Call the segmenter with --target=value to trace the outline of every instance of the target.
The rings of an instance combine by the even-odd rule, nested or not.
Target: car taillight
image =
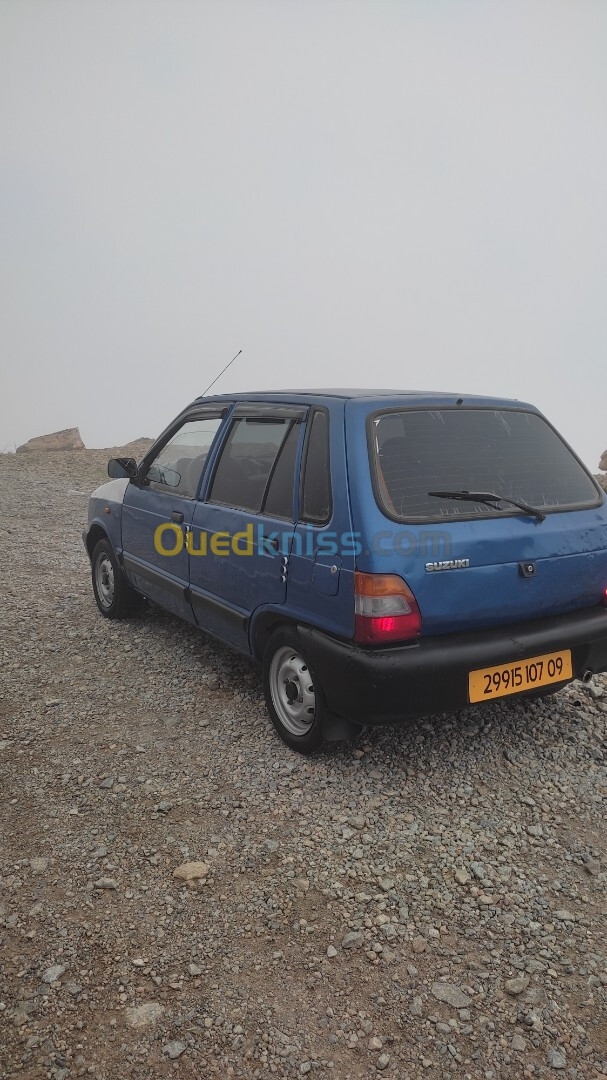
[[[415,639],[421,632],[421,615],[414,595],[404,580],[397,575],[385,574],[368,574],[356,571],[354,584],[355,598],[355,630],[354,641],[365,644],[374,644]]]
[[[602,600],[604,606],[607,606],[607,587],[605,587]]]

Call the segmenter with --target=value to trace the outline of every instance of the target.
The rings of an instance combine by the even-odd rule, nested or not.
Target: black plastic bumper
[[[468,694],[468,673],[473,670],[511,662],[563,649],[571,649],[574,679],[589,671],[595,673],[607,670],[607,607],[599,606],[569,614],[488,630],[426,638],[415,644],[384,649],[368,649],[333,638],[309,627],[299,627],[308,660],[323,688],[328,708],[337,715],[361,724],[395,723],[437,713],[457,711],[470,705]]]

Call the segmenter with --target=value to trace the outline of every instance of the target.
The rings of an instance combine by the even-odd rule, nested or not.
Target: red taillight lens
[[[413,593],[403,579],[396,575],[370,574],[355,572],[355,641],[365,644],[374,644],[415,639],[421,632],[421,615]]]
[[[607,588],[606,586],[603,593],[603,597],[602,601],[604,606],[607,606]]]

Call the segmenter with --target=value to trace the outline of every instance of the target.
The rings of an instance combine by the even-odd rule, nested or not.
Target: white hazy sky
[[[78,424],[87,446],[106,446],[157,433],[184,404],[201,392],[239,347],[245,352],[217,386],[220,391],[313,385],[388,386],[504,395],[531,400],[544,410],[594,470],[607,441],[607,3],[600,0],[136,0],[0,0],[0,450],[42,433]]]

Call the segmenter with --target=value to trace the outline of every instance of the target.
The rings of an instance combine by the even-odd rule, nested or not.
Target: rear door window
[[[471,491],[503,495],[545,510],[568,510],[597,505],[601,498],[590,476],[550,425],[537,414],[523,410],[456,409],[392,411],[372,417],[370,423],[370,447],[376,494],[382,509],[391,517],[405,521],[441,520],[462,517],[485,517],[516,511],[504,504],[502,510],[482,503],[442,499],[429,496],[429,491]]]
[[[226,443],[223,449],[215,472],[208,501],[256,513],[261,511],[267,486],[280,450],[289,433],[291,421],[285,418],[243,417],[234,420]]]
[[[293,521],[293,510],[295,467],[300,430],[300,424],[293,422],[281,449],[268,483],[267,490],[262,508],[262,513],[273,517],[282,518]]]

